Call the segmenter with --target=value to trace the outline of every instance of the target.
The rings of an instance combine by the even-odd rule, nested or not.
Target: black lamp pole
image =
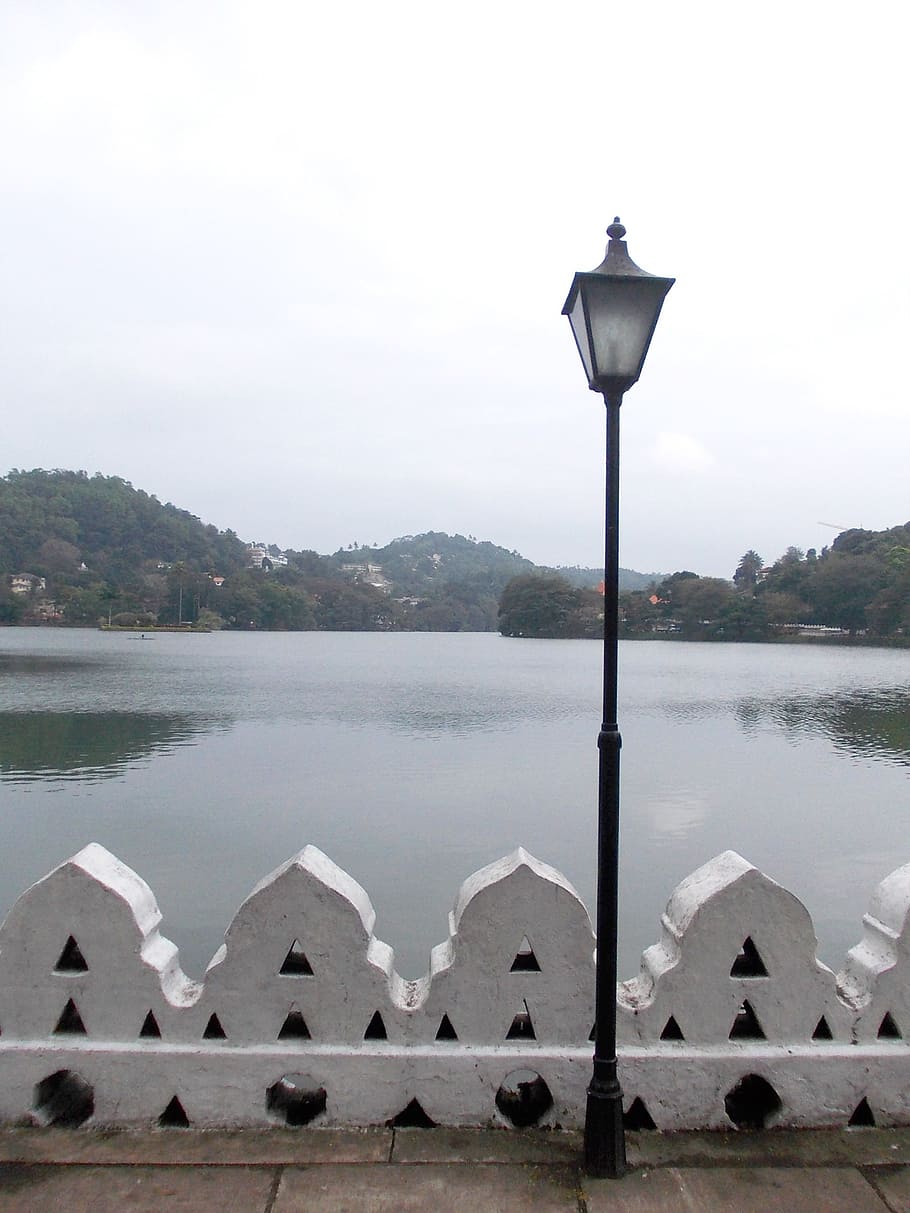
[[[626,1167],[622,1092],[617,1073],[616,1038],[620,775],[621,738],[617,721],[619,556],[619,419],[624,392],[638,380],[664,299],[675,280],[648,275],[630,260],[623,237],[627,233],[617,217],[608,229],[610,240],[604,262],[593,272],[576,274],[562,313],[569,316],[591,389],[602,394],[607,409],[603,677],[603,714],[598,740],[599,755],[595,1007],[595,1042],[592,1079],[587,1091],[584,1143],[585,1170],[593,1176],[620,1177]]]

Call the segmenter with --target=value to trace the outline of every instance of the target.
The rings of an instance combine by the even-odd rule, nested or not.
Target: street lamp
[[[562,313],[569,318],[591,390],[602,393],[607,414],[603,680],[603,718],[598,740],[599,760],[595,1003],[596,1007],[593,1076],[587,1091],[584,1143],[585,1170],[593,1176],[619,1177],[625,1172],[625,1144],[622,1114],[622,1092],[617,1075],[616,1042],[616,993],[617,975],[620,735],[617,722],[619,531],[619,416],[623,395],[639,378],[665,297],[675,280],[647,274],[630,260],[624,238],[626,231],[617,217],[607,230],[609,241],[604,261],[593,271],[576,273]]]

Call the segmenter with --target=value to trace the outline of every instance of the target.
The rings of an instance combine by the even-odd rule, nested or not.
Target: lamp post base
[[[623,1121],[622,1092],[618,1082],[602,1084],[595,1079],[588,1088],[584,1135],[584,1169],[589,1176],[601,1178],[619,1178],[625,1174],[626,1168],[625,1142]]]

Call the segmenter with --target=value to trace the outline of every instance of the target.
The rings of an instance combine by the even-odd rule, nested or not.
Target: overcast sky
[[[887,527],[910,519],[907,336],[910,326],[906,43],[897,2],[684,3],[395,2],[5,1],[0,9],[0,393],[0,468],[65,467],[115,475],[243,537],[324,552],[436,528],[492,540],[544,564],[602,563],[603,404],[587,387],[562,306],[574,271],[599,264],[612,215],[622,216],[632,257],[650,272],[675,277],[642,378],[623,403],[621,563],[637,569],[730,576],[747,547],[773,561],[789,545],[823,547],[845,526]]]

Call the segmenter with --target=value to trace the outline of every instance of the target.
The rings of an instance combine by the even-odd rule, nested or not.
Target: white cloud
[[[663,431],[658,433],[652,453],[652,458],[662,470],[682,474],[700,474],[706,472],[715,466],[715,459],[707,449],[695,439],[685,434]]]

